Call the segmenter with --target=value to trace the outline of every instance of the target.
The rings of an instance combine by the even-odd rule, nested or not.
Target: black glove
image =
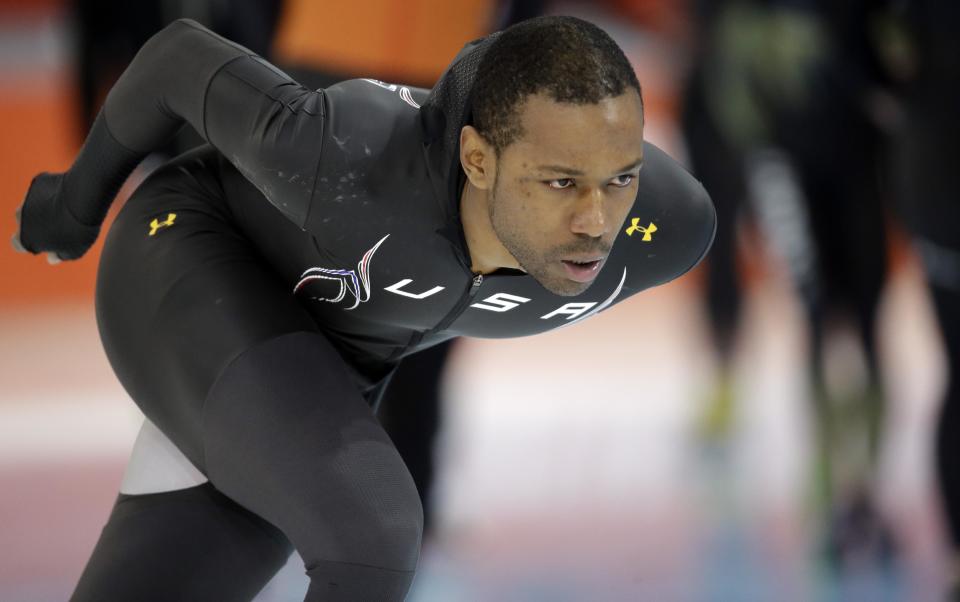
[[[47,252],[50,261],[77,259],[85,253],[97,238],[100,228],[99,224],[91,225],[80,222],[72,214],[63,199],[64,174],[53,174],[45,172],[36,176],[31,183],[23,203],[17,211],[18,232],[14,235],[13,244],[16,249],[36,254]]]
[[[80,258],[96,240],[111,203],[125,180],[146,153],[129,150],[113,139],[102,112],[97,117],[71,168],[64,174],[42,173],[36,176],[31,183],[23,203],[17,212],[18,232],[13,236],[14,248],[36,254],[46,252],[51,263]]]

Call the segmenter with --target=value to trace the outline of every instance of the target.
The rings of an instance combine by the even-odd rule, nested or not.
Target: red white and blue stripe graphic
[[[361,303],[368,301],[371,295],[369,267],[374,254],[381,245],[390,235],[386,235],[364,254],[356,270],[334,269],[319,267],[310,268],[303,273],[293,292],[297,294],[307,283],[319,280],[325,280],[339,283],[339,293],[333,297],[312,297],[317,300],[334,303],[342,301],[349,293],[354,299],[353,305],[344,309],[349,310],[355,309]]]

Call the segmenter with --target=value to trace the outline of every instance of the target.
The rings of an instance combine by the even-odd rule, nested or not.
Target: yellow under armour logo
[[[631,237],[633,233],[638,231],[644,234],[642,240],[644,242],[648,242],[652,241],[652,234],[658,230],[656,225],[652,222],[646,227],[639,226],[640,218],[632,218],[632,225],[626,229],[626,234]]]
[[[176,214],[172,213],[169,213],[165,221],[161,222],[156,218],[151,221],[150,225],[150,229],[149,236],[154,236],[159,229],[165,227],[172,226],[176,218]]]

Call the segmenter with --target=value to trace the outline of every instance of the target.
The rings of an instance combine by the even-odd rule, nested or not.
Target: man
[[[98,275],[97,316],[103,343],[116,374],[149,419],[136,445],[118,501],[74,594],[74,600],[250,599],[296,548],[311,580],[306,600],[402,600],[410,585],[418,557],[422,518],[416,487],[370,408],[401,358],[457,335],[499,338],[535,334],[580,321],[643,289],[671,280],[693,267],[708,250],[716,222],[705,191],[664,153],[644,142],[640,86],[621,50],[599,28],[574,18],[554,17],[528,21],[466,46],[431,92],[369,80],[351,80],[317,92],[304,88],[256,56],[189,21],[177,21],[150,40],[117,83],[69,172],[35,177],[22,208],[19,244],[28,251],[75,259],[93,242],[116,187],[142,156],[187,122],[211,143],[160,168],[137,190],[109,231]],[[572,352],[569,370],[590,372],[591,358]]]

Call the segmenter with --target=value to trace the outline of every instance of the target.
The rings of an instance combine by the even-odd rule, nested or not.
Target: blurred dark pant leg
[[[937,431],[936,455],[940,489],[943,498],[949,531],[954,548],[960,550],[960,291],[932,285],[931,290],[943,339],[948,361],[947,385],[942,403]]]
[[[823,156],[800,156],[798,161],[817,256],[822,308],[809,312],[822,320],[838,312],[851,319],[863,348],[871,386],[879,386],[879,366],[876,339],[876,326],[879,301],[887,276],[887,244],[885,214],[885,195],[881,187],[881,140],[874,128],[857,115],[847,115],[842,135],[831,144],[839,149],[825,161]]]
[[[746,196],[746,187],[743,157],[739,150],[725,140],[707,106],[705,85],[702,74],[699,70],[693,74],[685,97],[682,118],[684,133],[688,146],[692,172],[702,183],[711,196],[717,212],[717,231],[707,262],[707,305],[715,344],[722,362],[728,361],[742,305],[741,286],[736,263],[738,218]]]

